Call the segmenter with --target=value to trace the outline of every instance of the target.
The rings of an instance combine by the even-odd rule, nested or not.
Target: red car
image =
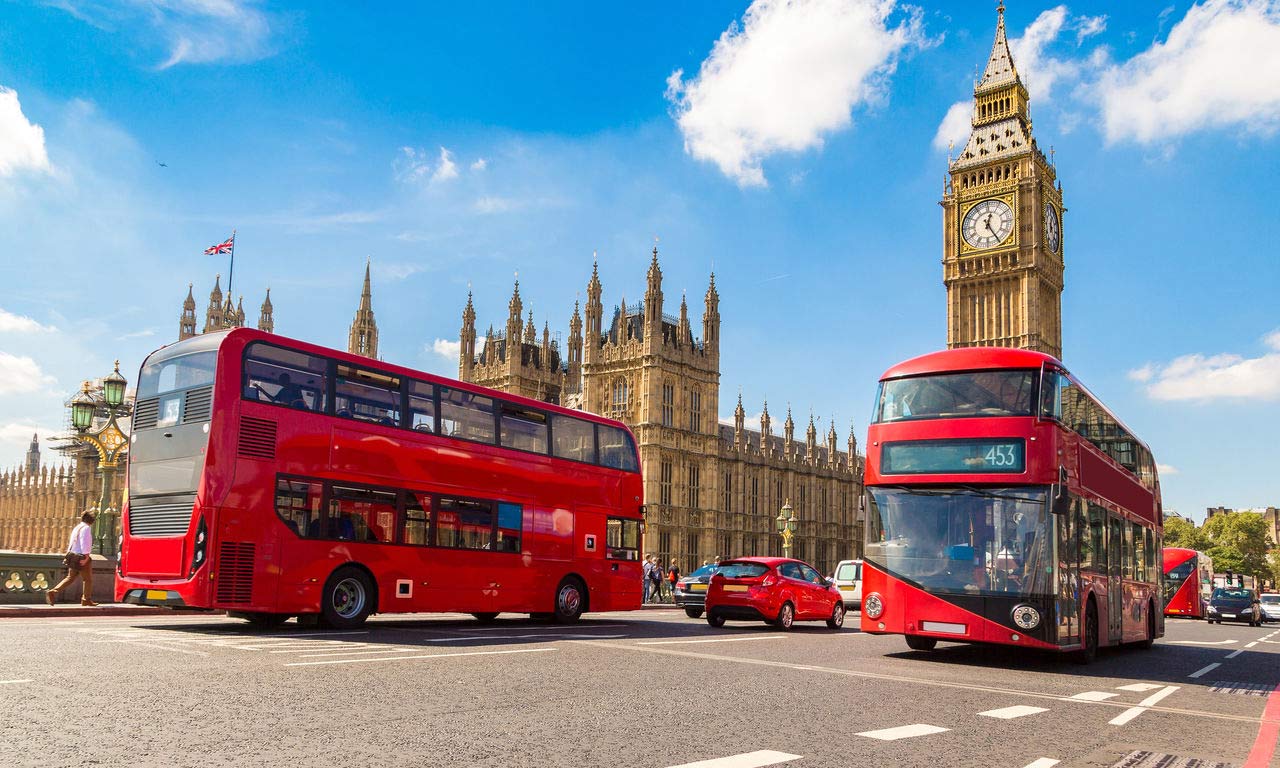
[[[727,619],[761,621],[788,631],[794,621],[823,620],[833,629],[841,628],[846,614],[841,592],[816,570],[802,561],[786,558],[760,557],[745,557],[722,562],[719,569],[711,579],[706,598],[706,619],[712,627],[721,627]]]

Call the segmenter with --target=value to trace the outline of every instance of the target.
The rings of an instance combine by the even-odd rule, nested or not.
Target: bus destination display
[[[881,457],[881,473],[886,474],[1012,473],[1022,473],[1025,469],[1025,440],[1009,438],[976,438],[916,441],[888,442],[883,445]]]

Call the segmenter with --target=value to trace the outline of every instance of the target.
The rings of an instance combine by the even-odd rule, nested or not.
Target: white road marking
[[[330,661],[302,662],[287,663],[283,666],[290,667],[324,665],[359,663],[372,663],[386,661],[419,660],[450,657],[495,655],[502,655],[522,653],[551,652],[558,650],[555,648],[535,648],[497,651],[464,652],[409,656],[399,656],[383,658],[365,659],[338,659]]]
[[[328,652],[324,653],[304,654],[299,655],[298,658],[320,658],[387,653],[416,652],[421,650],[420,648],[412,647],[401,648],[397,647],[390,647],[372,650]]]
[[[14,684],[29,683],[33,681],[30,679],[18,679],[14,680],[0,680],[0,685],[9,684]]]
[[[1128,723],[1150,707],[1180,688],[1177,686],[1166,686],[1160,691],[1153,694],[1142,701],[1138,705],[1127,710],[1111,720],[1109,724],[1118,726]]]
[[[1055,759],[1041,757],[1024,767],[1027,768],[1051,768],[1059,764],[1060,761]]]
[[[1230,659],[1235,657],[1241,654],[1244,649],[1238,649],[1228,654],[1223,658]]]
[[[193,650],[182,648],[177,648],[149,643],[130,640],[117,640],[113,642],[132,645],[137,647],[141,647],[168,651],[176,653],[208,657],[210,654],[206,652]]]
[[[1247,648],[1251,648],[1257,645],[1259,643],[1256,641],[1248,643],[1244,646],[1247,650]]]
[[[660,645],[683,644],[694,644],[728,642],[762,640],[779,640],[785,638],[780,635],[763,635],[759,636],[752,636],[686,640],[648,641],[638,641],[636,645]]]
[[[727,757],[705,760],[673,766],[670,768],[759,768],[800,759],[801,756],[770,750],[761,750]]]
[[[1068,697],[1068,700],[1095,702],[1104,701],[1108,699],[1114,698],[1117,694],[1109,692],[1091,691],[1087,691]]]
[[[914,724],[859,733],[857,735],[885,741],[892,741],[907,738],[912,738],[945,732],[951,729],[927,724]]]
[[[1193,679],[1199,678],[1221,665],[1219,662],[1214,662],[1187,676]]]
[[[1234,644],[1238,641],[1234,639],[1224,639],[1226,640],[1213,641],[1185,640],[1165,641],[1169,644],[1181,644],[1206,646],[1219,645]]]
[[[1144,692],[1161,688],[1162,686],[1158,684],[1142,683],[1137,683],[1117,687],[1117,690],[1140,692]]]
[[[450,631],[467,633],[478,632],[509,631],[513,629],[520,629],[524,631],[563,631],[563,627],[549,626],[550,627],[523,626],[516,624],[503,626],[487,627],[476,627],[464,629],[456,629]],[[578,631],[600,629],[612,629],[628,626],[623,624],[607,624],[603,625],[588,625],[575,627]],[[414,631],[430,631],[416,629]]]
[[[1011,719],[1050,711],[1046,708],[1023,705],[1016,705],[1008,707],[977,713],[981,716],[990,717],[1000,719]]]
[[[465,636],[427,639],[422,641],[428,643],[452,643],[468,641],[488,641],[518,639],[548,640],[553,639],[616,639],[628,637],[627,635],[597,635],[561,632],[553,634],[530,634],[500,635],[469,637]]]
[[[325,650],[336,650],[344,648],[371,648],[378,647],[377,644],[369,643],[350,643],[331,646],[315,646],[296,648],[292,648],[281,650],[268,650],[267,653],[272,654],[293,654],[304,653],[308,651]]]

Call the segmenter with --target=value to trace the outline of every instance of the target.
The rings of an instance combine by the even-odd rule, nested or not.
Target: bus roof
[[[255,341],[263,341],[309,353],[332,358],[344,363],[379,370],[390,374],[443,384],[520,405],[609,425],[626,427],[624,423],[584,410],[576,410],[435,374],[429,373],[323,346],[251,328],[236,328],[228,330],[200,335],[162,347],[157,352],[164,352],[158,359],[165,359],[191,351],[193,346],[201,350],[217,348],[230,339],[242,340],[246,344]]]
[[[974,347],[933,352],[913,358],[893,366],[881,376],[881,380],[933,373],[1012,368],[1038,368],[1047,363],[1063,368],[1062,363],[1051,355],[1023,349],[998,347]]]

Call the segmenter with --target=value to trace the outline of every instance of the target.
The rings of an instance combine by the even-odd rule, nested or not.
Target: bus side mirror
[[[1058,482],[1051,485],[1050,490],[1052,495],[1051,500],[1051,510],[1054,515],[1065,515],[1069,513],[1071,508],[1071,498],[1067,488],[1068,478],[1066,468],[1060,465]]]

